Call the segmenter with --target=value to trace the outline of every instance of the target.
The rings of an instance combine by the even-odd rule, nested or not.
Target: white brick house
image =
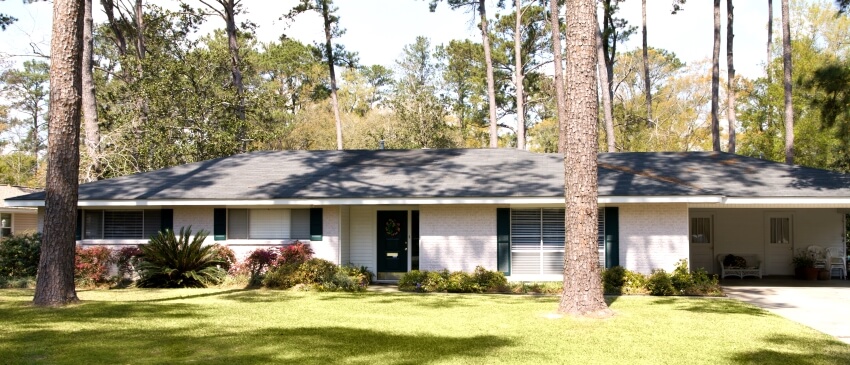
[[[559,280],[563,263],[564,221],[562,156],[501,149],[462,150],[356,151],[287,151],[244,154],[81,185],[77,224],[79,245],[132,245],[145,243],[149,235],[161,229],[186,227],[209,232],[208,241],[226,243],[242,256],[256,248],[278,246],[298,240],[309,241],[317,256],[341,264],[365,265],[383,280],[393,280],[410,269],[471,271],[477,266],[505,272],[511,280]],[[600,266],[620,265],[646,274],[655,269],[671,270],[680,259],[690,259],[691,266],[716,271],[716,255],[724,253],[756,254],[764,261],[767,274],[790,275],[791,250],[812,244],[844,247],[844,215],[850,208],[850,176],[721,153],[622,153],[599,155],[599,244]],[[43,193],[8,199],[7,204],[20,207],[39,207],[39,216],[43,217]]]

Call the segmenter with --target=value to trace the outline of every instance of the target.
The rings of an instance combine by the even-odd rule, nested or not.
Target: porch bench
[[[740,266],[732,265],[728,266],[724,265],[724,260],[729,253],[717,254],[717,259],[720,264],[721,272],[721,279],[730,276],[736,276],[742,279],[747,276],[762,278],[762,263],[758,256],[754,254],[732,254],[732,255],[741,257],[746,261],[746,265]]]

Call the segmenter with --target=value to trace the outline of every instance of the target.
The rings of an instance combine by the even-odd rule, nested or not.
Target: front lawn
[[[558,298],[549,296],[529,296],[381,293],[324,293],[257,290],[191,289],[165,290],[99,290],[78,292],[84,303],[59,310],[31,307],[32,290],[0,289],[0,364],[34,363],[83,364],[206,363],[229,364],[281,363],[302,364],[515,364],[519,363],[544,364],[850,364],[850,347],[828,336],[756,308],[726,299],[635,297],[610,298],[615,317],[605,320],[557,318],[553,314]]]

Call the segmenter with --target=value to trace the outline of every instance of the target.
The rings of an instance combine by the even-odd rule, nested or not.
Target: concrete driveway
[[[762,308],[779,315],[835,337],[841,341],[850,344],[850,286],[850,280],[807,281],[795,280],[791,278],[766,278],[762,279],[747,279],[741,280],[727,279],[720,282],[727,296]]]

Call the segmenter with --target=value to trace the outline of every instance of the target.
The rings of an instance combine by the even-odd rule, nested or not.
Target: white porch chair
[[[830,276],[833,269],[841,269],[841,279],[845,279],[847,276],[847,268],[845,250],[841,247],[827,247],[827,261],[828,265],[827,268],[830,272]]]
[[[814,261],[814,268],[827,268],[827,256],[826,252],[822,246],[814,245],[810,245],[812,246],[808,246],[807,251],[809,255]]]

